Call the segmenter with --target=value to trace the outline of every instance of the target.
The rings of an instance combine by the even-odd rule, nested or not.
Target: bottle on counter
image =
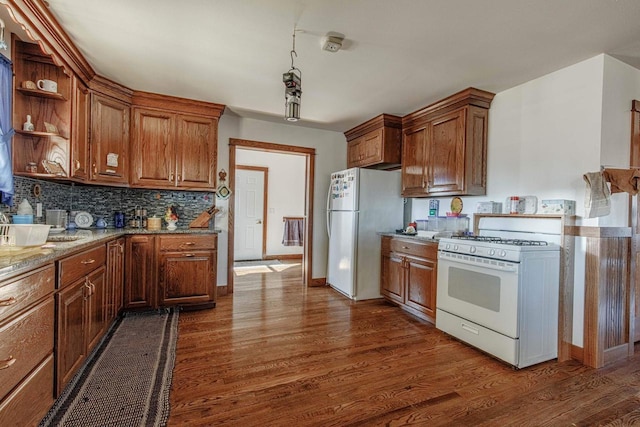
[[[519,212],[519,205],[520,201],[518,196],[511,196],[510,199],[510,208],[509,213],[512,214],[518,214]]]

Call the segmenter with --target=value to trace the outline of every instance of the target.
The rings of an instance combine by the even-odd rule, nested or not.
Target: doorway
[[[315,149],[310,148],[231,138],[229,142],[229,169],[230,185],[232,189],[237,188],[236,173],[239,167],[236,163],[238,149],[303,156],[305,161],[304,209],[304,233],[302,263],[302,281],[304,286],[310,286],[312,282],[311,278],[313,227],[313,196],[315,161]],[[235,197],[229,199],[228,219],[229,225],[227,279],[227,292],[232,293],[234,288],[234,271],[236,235],[239,221]]]

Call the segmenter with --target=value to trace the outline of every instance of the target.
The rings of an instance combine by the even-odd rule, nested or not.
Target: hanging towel
[[[627,192],[632,195],[636,195],[640,189],[639,185],[640,173],[639,169],[632,168],[630,169],[604,169],[602,173],[605,180],[611,183],[611,193]]]
[[[591,218],[609,215],[610,213],[610,192],[602,172],[592,172],[583,174],[583,178],[586,183],[585,206],[585,214],[586,218]]]
[[[303,246],[303,238],[304,232],[303,219],[292,219],[284,218],[284,231],[282,243],[285,246]]]
[[[11,61],[0,53],[0,202],[9,206],[13,204],[14,186],[12,167],[11,140],[15,130],[12,128],[11,105],[12,82],[13,76]]]

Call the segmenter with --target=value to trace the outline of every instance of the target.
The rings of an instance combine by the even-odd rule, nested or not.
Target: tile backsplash
[[[127,220],[133,215],[133,210],[137,207],[147,209],[148,216],[163,216],[168,206],[176,206],[177,213],[180,219],[178,225],[186,226],[202,212],[212,206],[215,202],[215,194],[211,192],[198,192],[136,189],[75,184],[65,184],[16,176],[14,176],[14,185],[15,191],[14,202],[12,206],[0,205],[0,211],[11,214],[15,213],[20,202],[26,198],[32,206],[35,214],[36,203],[43,203],[43,218],[35,218],[35,222],[44,223],[44,212],[48,209],[64,209],[70,211],[88,211],[95,219],[104,218],[109,228],[113,226],[114,213],[118,211],[124,212]],[[34,187],[37,183],[42,190],[39,197],[34,196]]]

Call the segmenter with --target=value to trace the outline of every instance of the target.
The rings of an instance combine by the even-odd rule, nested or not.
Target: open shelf
[[[28,96],[32,96],[41,98],[58,100],[61,101],[67,101],[67,99],[62,95],[56,92],[49,92],[37,89],[30,89],[18,87],[17,86],[16,90]]]
[[[59,137],[65,139],[69,139],[57,133],[44,132],[40,131],[25,131],[16,129],[15,132],[22,135],[34,137]]]

